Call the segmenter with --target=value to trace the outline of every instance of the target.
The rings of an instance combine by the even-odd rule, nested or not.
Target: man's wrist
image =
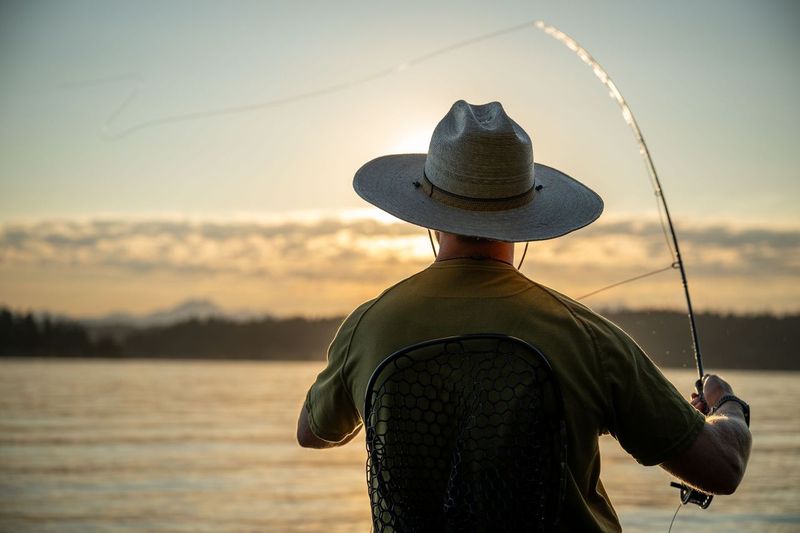
[[[710,411],[708,415],[714,415],[723,405],[737,403],[743,414],[746,424],[749,428],[750,422],[750,408],[748,404],[738,397],[731,393],[727,393],[720,397]]]

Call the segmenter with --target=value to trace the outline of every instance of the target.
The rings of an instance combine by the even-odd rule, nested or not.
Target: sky
[[[457,98],[476,103],[498,100],[533,138],[535,159],[580,179],[605,198],[605,214],[595,225],[560,240],[532,244],[523,271],[534,279],[575,297],[627,277],[667,266],[672,262],[657,222],[654,195],[634,139],[608,92],[573,53],[532,25],[471,43],[471,39],[540,19],[553,24],[580,42],[605,67],[630,105],[649,146],[677,227],[696,305],[702,309],[743,312],[794,312],[800,309],[800,184],[797,153],[800,75],[800,7],[794,2],[493,2],[490,11],[483,2],[4,2],[0,6],[0,304],[84,316],[120,310],[143,312],[199,297],[210,298],[226,308],[318,316],[343,313],[431,262],[426,232],[371,210],[351,189],[352,174],[366,161],[387,153],[424,152],[435,125]],[[585,299],[592,306],[682,307],[678,273],[670,271]]]

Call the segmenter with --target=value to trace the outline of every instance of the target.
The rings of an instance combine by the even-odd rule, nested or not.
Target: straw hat
[[[553,168],[534,162],[532,144],[526,132],[507,115],[499,101],[476,106],[459,99],[435,128],[427,154],[404,154],[383,156],[368,162],[356,172],[353,183],[355,191],[365,200],[402,220],[428,228],[456,234],[510,242],[542,240],[561,236],[591,223],[602,214],[603,201],[595,192],[571,177]]]

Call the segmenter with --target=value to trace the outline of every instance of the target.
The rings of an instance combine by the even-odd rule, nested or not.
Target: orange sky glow
[[[318,215],[302,214],[282,220],[205,220],[181,218],[104,218],[0,224],[0,290],[7,304],[19,308],[45,309],[83,317],[122,309],[141,312],[168,307],[188,298],[209,298],[230,311],[245,310],[282,315],[323,316],[345,314],[359,303],[380,293],[385,288],[431,263],[432,253],[426,232],[421,228],[392,220],[373,209]],[[694,299],[698,309],[744,312],[797,312],[800,295],[797,273],[800,266],[800,232],[787,226],[704,222],[678,227]],[[656,218],[609,215],[589,227],[559,239],[532,243],[522,270],[533,279],[576,298],[601,287],[632,276],[669,266],[672,260]],[[674,269],[585,299],[585,304],[596,307],[682,308],[683,303],[678,274]]]

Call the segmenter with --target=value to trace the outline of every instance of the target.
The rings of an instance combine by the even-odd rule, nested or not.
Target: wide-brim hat
[[[534,162],[532,143],[527,133],[507,115],[499,101],[475,106],[460,99],[434,129],[427,154],[399,154],[383,156],[366,163],[355,174],[353,185],[356,192],[365,200],[400,219],[427,228],[455,234],[511,242],[542,240],[558,237],[588,225],[599,217],[603,209],[603,201],[594,191],[559,170]]]

